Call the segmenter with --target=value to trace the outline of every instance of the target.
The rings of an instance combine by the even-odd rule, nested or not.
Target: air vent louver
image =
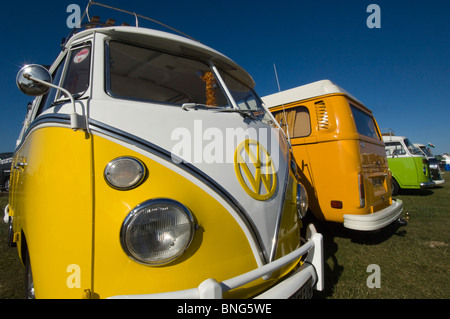
[[[319,101],[315,103],[317,120],[319,130],[324,130],[329,128],[328,114],[327,111],[325,104],[323,101]]]

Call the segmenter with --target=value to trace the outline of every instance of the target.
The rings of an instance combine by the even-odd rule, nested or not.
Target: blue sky
[[[450,119],[450,0],[344,0],[276,0],[174,1],[103,0],[102,2],[153,18],[184,32],[228,56],[246,69],[254,78],[258,95],[264,96],[278,91],[273,65],[276,65],[281,89],[285,90],[322,79],[330,79],[351,93],[372,110],[381,128],[392,128],[397,135],[406,135],[414,142],[435,144],[434,154],[450,153],[449,123]],[[0,152],[13,151],[30,98],[24,95],[16,88],[15,77],[21,66],[28,63],[51,64],[59,52],[60,41],[70,31],[66,25],[68,4],[77,4],[84,10],[88,0],[48,1],[4,1],[1,12],[3,44],[0,62]],[[371,29],[366,26],[367,6],[372,3],[378,4],[381,10],[381,29]],[[94,8],[101,17],[113,16],[118,20],[131,22],[129,17]],[[142,22],[142,26],[151,27],[155,25]]]

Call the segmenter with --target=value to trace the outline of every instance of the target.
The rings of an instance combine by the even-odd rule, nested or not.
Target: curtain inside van
[[[274,116],[277,121],[281,126],[286,133],[288,133],[291,138],[305,137],[311,135],[311,129],[310,116],[309,112],[307,108],[303,106],[298,106],[298,107],[286,109],[288,110],[282,111],[274,112]]]

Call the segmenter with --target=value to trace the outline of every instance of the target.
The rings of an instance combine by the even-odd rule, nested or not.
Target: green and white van
[[[385,144],[386,155],[388,160],[388,165],[392,175],[391,181],[392,185],[392,195],[397,195],[400,189],[423,189],[435,187],[435,183],[431,179],[428,160],[424,157],[422,153],[414,144],[410,142],[408,138],[403,136],[398,136],[391,135],[382,137]]]

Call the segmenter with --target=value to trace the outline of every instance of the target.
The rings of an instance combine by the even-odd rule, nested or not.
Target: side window
[[[68,90],[73,95],[81,96],[85,93],[89,86],[90,73],[91,57],[91,46],[92,45],[88,44],[71,50],[68,59],[68,64],[67,71],[65,75],[62,87]],[[64,96],[64,93],[60,93]]]
[[[413,155],[423,155],[421,151],[415,146],[414,145],[414,144],[410,142],[408,138],[407,138],[403,140],[404,143],[409,152]]]
[[[311,133],[311,127],[310,114],[308,109],[304,106],[296,106],[298,107],[287,109],[289,110],[275,112],[273,115],[277,121],[281,126],[286,133],[287,127],[289,130],[289,136],[292,138],[297,138],[309,136]]]
[[[91,45],[89,44],[72,49],[69,53],[67,57],[63,59],[52,75],[52,84],[59,85],[66,89],[74,95],[79,97],[79,96],[83,95],[89,86],[90,70]],[[54,102],[62,97],[66,97],[64,93],[52,87],[47,94],[42,99],[36,115],[37,116],[54,105]],[[67,71],[63,74],[66,59],[68,62]]]
[[[55,88],[51,88],[47,94],[43,96],[38,110],[36,116],[37,116],[52,106],[52,104],[55,100],[56,94],[57,94],[57,90]],[[64,69],[65,59],[63,59],[52,75],[52,84],[57,85],[59,85],[63,70]]]
[[[393,156],[404,155],[407,153],[400,142],[386,142],[385,144],[386,156]]]

